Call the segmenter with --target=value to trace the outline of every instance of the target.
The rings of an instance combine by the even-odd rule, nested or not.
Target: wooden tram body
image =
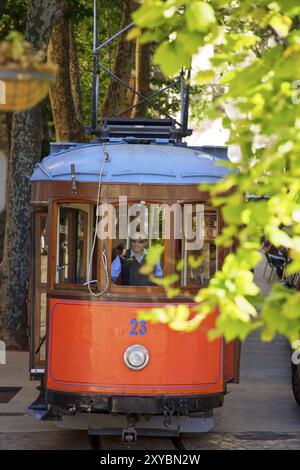
[[[222,338],[209,342],[206,333],[213,328],[217,312],[209,316],[195,332],[187,333],[173,331],[163,324],[140,323],[137,319],[138,311],[168,304],[186,303],[193,307],[192,297],[221,265],[226,254],[225,250],[215,246],[214,240],[222,225],[221,216],[210,205],[208,192],[199,192],[198,184],[205,181],[213,184],[225,175],[227,170],[217,165],[216,148],[201,150],[151,139],[151,143],[130,143],[123,141],[89,144],[55,144],[49,156],[37,165],[31,179],[32,191],[31,201],[33,222],[30,315],[31,346],[30,369],[31,379],[42,378],[45,397],[32,404],[29,409],[32,414],[43,419],[57,419],[59,426],[89,430],[90,434],[122,434],[126,436],[154,434],[175,435],[186,432],[206,432],[213,426],[212,409],[222,405],[227,383],[239,381],[239,346],[237,342],[226,344]],[[205,236],[204,250],[208,258],[205,269],[196,282],[186,266],[185,278],[180,281],[183,289],[191,295],[168,300],[163,289],[158,286],[128,286],[112,283],[110,272],[115,241],[110,238],[97,240],[92,266],[93,289],[106,290],[98,297],[91,295],[86,284],[89,267],[88,260],[91,250],[99,185],[99,171],[104,161],[101,185],[100,204],[109,203],[118,207],[120,194],[127,197],[128,205],[136,202],[149,205],[150,211],[158,204],[204,204],[206,221],[213,227]],[[165,276],[175,272],[175,261],[184,257],[184,244],[172,237],[164,241],[162,265]],[[147,349],[150,361],[140,371],[129,368],[124,360],[124,352],[131,346],[137,344]],[[107,271],[105,272],[101,253],[107,254]]]

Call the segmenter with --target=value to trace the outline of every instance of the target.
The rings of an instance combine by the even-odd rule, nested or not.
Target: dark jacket
[[[127,250],[125,256],[121,257],[121,269],[122,283],[123,285],[142,286],[151,286],[156,285],[150,281],[147,275],[140,273],[139,271],[146,262],[146,257],[143,257],[140,263],[135,256],[130,256],[130,250]]]

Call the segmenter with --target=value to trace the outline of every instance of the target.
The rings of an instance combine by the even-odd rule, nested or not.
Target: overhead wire
[[[91,280],[91,276],[92,266],[95,249],[97,238],[99,221],[100,219],[100,204],[102,183],[103,173],[105,164],[108,160],[108,153],[105,148],[105,144],[103,141],[102,145],[103,153],[103,159],[100,167],[98,184],[97,199],[96,213],[95,226],[94,236],[88,265],[88,279],[87,283],[89,292],[93,296],[98,297],[102,295],[107,291],[109,283],[108,266],[107,255],[104,247],[102,247],[101,258],[102,263],[104,268],[105,276],[105,286],[103,290],[99,292],[93,292],[90,285],[93,281]]]

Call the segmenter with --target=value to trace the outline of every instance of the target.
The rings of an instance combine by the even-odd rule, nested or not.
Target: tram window
[[[41,217],[40,228],[40,282],[43,283],[47,283],[47,261],[48,249],[47,228],[47,217],[45,216]]]
[[[57,244],[57,255],[56,284],[67,284],[84,285],[88,280],[88,273],[89,255],[91,250],[94,227],[95,210],[93,206],[82,204],[65,204],[59,206],[58,211]],[[92,270],[92,280],[97,279],[97,254],[95,249]]]
[[[211,208],[205,207],[204,212],[204,227],[201,228],[202,237],[201,248],[197,249],[191,249],[187,240],[183,236],[183,239],[177,241],[177,261],[183,260],[183,265],[181,273],[181,286],[206,286],[211,278],[217,270],[218,262],[218,253],[215,242],[218,230],[218,216],[217,211]],[[195,217],[193,213],[193,230],[195,230]],[[188,261],[191,256],[195,262]],[[196,262],[202,260],[201,264]]]
[[[112,235],[111,272],[111,277],[113,284],[119,285],[136,286],[157,286],[150,280],[149,276],[140,272],[141,267],[145,264],[147,252],[150,246],[157,245],[164,247],[163,234],[164,209],[161,209],[159,204],[148,204],[142,203],[135,203],[130,206],[125,221],[118,207],[115,207],[112,215],[115,231]],[[164,276],[164,261],[162,252],[161,260],[154,267],[153,276],[160,277]]]

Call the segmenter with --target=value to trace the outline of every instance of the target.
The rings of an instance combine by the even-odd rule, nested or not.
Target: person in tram
[[[121,285],[142,286],[151,286],[155,285],[148,277],[147,275],[140,273],[140,269],[146,262],[146,256],[147,252],[146,248],[147,240],[143,233],[139,233],[138,236],[131,239],[131,248],[122,255],[117,255],[111,265],[111,277],[114,283],[118,283],[121,276]],[[154,277],[163,277],[163,271],[159,263],[156,263],[154,270]]]

